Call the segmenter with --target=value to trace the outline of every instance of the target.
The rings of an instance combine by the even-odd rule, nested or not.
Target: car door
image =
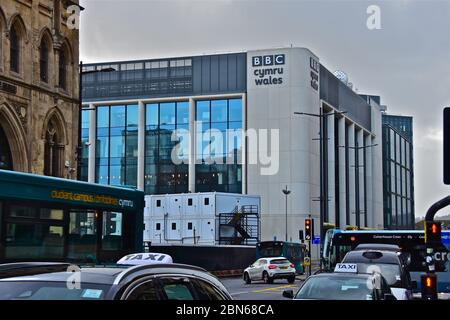
[[[253,280],[257,279],[258,275],[257,274],[257,270],[259,266],[260,262],[261,259],[260,259],[256,261],[249,267],[248,272],[251,279],[252,280]]]
[[[267,265],[267,259],[261,259],[258,267],[256,271],[256,279],[263,279],[263,273]]]

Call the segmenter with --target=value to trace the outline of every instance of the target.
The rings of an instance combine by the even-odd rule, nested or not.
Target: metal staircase
[[[257,205],[244,205],[240,207],[236,206],[232,212],[219,214],[219,225],[217,238],[218,244],[227,245],[255,245],[259,240],[260,236],[259,209]]]

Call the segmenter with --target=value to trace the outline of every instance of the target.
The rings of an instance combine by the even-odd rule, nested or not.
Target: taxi
[[[216,277],[199,267],[174,263],[169,255],[158,253],[139,253],[124,256],[116,264],[109,266],[87,266],[81,267],[67,263],[37,262],[13,263],[0,265],[0,300],[231,300],[231,296],[223,285]]]
[[[338,263],[335,268],[334,273],[321,273],[308,277],[296,294],[291,290],[285,290],[282,296],[295,300],[396,300],[392,294],[389,287],[381,274],[376,272],[370,274],[366,273],[359,273],[357,264],[342,263]]]

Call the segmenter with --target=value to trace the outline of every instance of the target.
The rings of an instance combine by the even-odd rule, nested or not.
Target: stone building
[[[76,178],[78,135],[79,103],[79,31],[70,24],[73,14],[67,9],[77,5],[78,1],[58,0],[1,0],[0,5],[0,169],[5,169],[70,178]]]

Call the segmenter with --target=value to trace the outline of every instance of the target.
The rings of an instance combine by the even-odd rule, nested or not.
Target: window
[[[156,223],[156,230],[159,231],[161,230],[161,223]]]
[[[47,40],[43,38],[41,42],[40,49],[40,77],[41,81],[48,82],[48,78],[49,52],[49,47],[48,42]]]
[[[63,220],[64,214],[63,210],[59,209],[51,209],[41,208],[40,211],[40,217],[41,219],[54,220]]]
[[[204,201],[204,205],[209,205],[209,198],[205,198]]]
[[[208,100],[196,101],[196,119],[197,123],[196,146],[196,190],[200,192],[205,192],[212,191],[242,193],[242,165],[240,160],[242,155],[242,99],[225,99],[223,100]]]
[[[204,281],[196,279],[192,281],[198,295],[198,299],[200,300],[204,300],[209,301],[224,300],[224,298],[219,289],[218,289],[213,285]]]
[[[20,54],[20,40],[16,25],[11,28],[10,35],[10,67],[11,71],[13,71],[17,73],[19,73],[19,68]]]
[[[11,205],[9,211],[9,215],[10,217],[23,218],[37,218],[37,213],[35,208],[31,207],[15,205]]]
[[[158,291],[153,280],[148,280],[144,282],[135,287],[126,297],[127,300],[159,300],[158,295]]]
[[[192,230],[193,228],[193,223],[192,222],[188,222],[188,230]]]
[[[176,223],[172,223],[171,228],[173,229],[171,230],[176,230]]]
[[[66,55],[64,51],[64,48],[62,48],[59,53],[59,87],[62,89],[66,89],[66,83],[67,71],[66,66],[67,62],[66,59]]]
[[[113,106],[97,106],[97,130],[96,153],[96,182],[101,184],[137,186],[137,152],[138,144],[137,131],[138,105],[115,105]]]
[[[161,207],[161,200],[157,199],[159,200],[156,200],[156,205],[157,207]]]
[[[154,103],[146,105],[146,125],[145,148],[146,152],[144,182],[145,180],[145,194],[151,194],[181,193],[188,191],[188,168],[189,140],[186,133],[189,131],[189,103],[186,101],[174,102]],[[176,155],[177,165],[175,165],[172,156],[172,152],[176,146],[178,149]],[[172,135],[176,135],[178,139],[172,139]]]
[[[160,278],[162,290],[167,300],[194,300],[193,290],[190,283],[188,279],[184,278]]]
[[[192,206],[193,204],[193,199],[192,198],[188,198],[188,206]]]
[[[98,212],[91,210],[78,210],[74,209],[69,211],[69,233],[67,243],[68,248],[67,259],[81,259],[95,261],[97,257],[96,255],[97,249],[97,224]]]
[[[120,250],[122,247],[122,213],[116,212],[103,212],[103,220],[102,243],[102,249],[111,251],[116,250]]]

